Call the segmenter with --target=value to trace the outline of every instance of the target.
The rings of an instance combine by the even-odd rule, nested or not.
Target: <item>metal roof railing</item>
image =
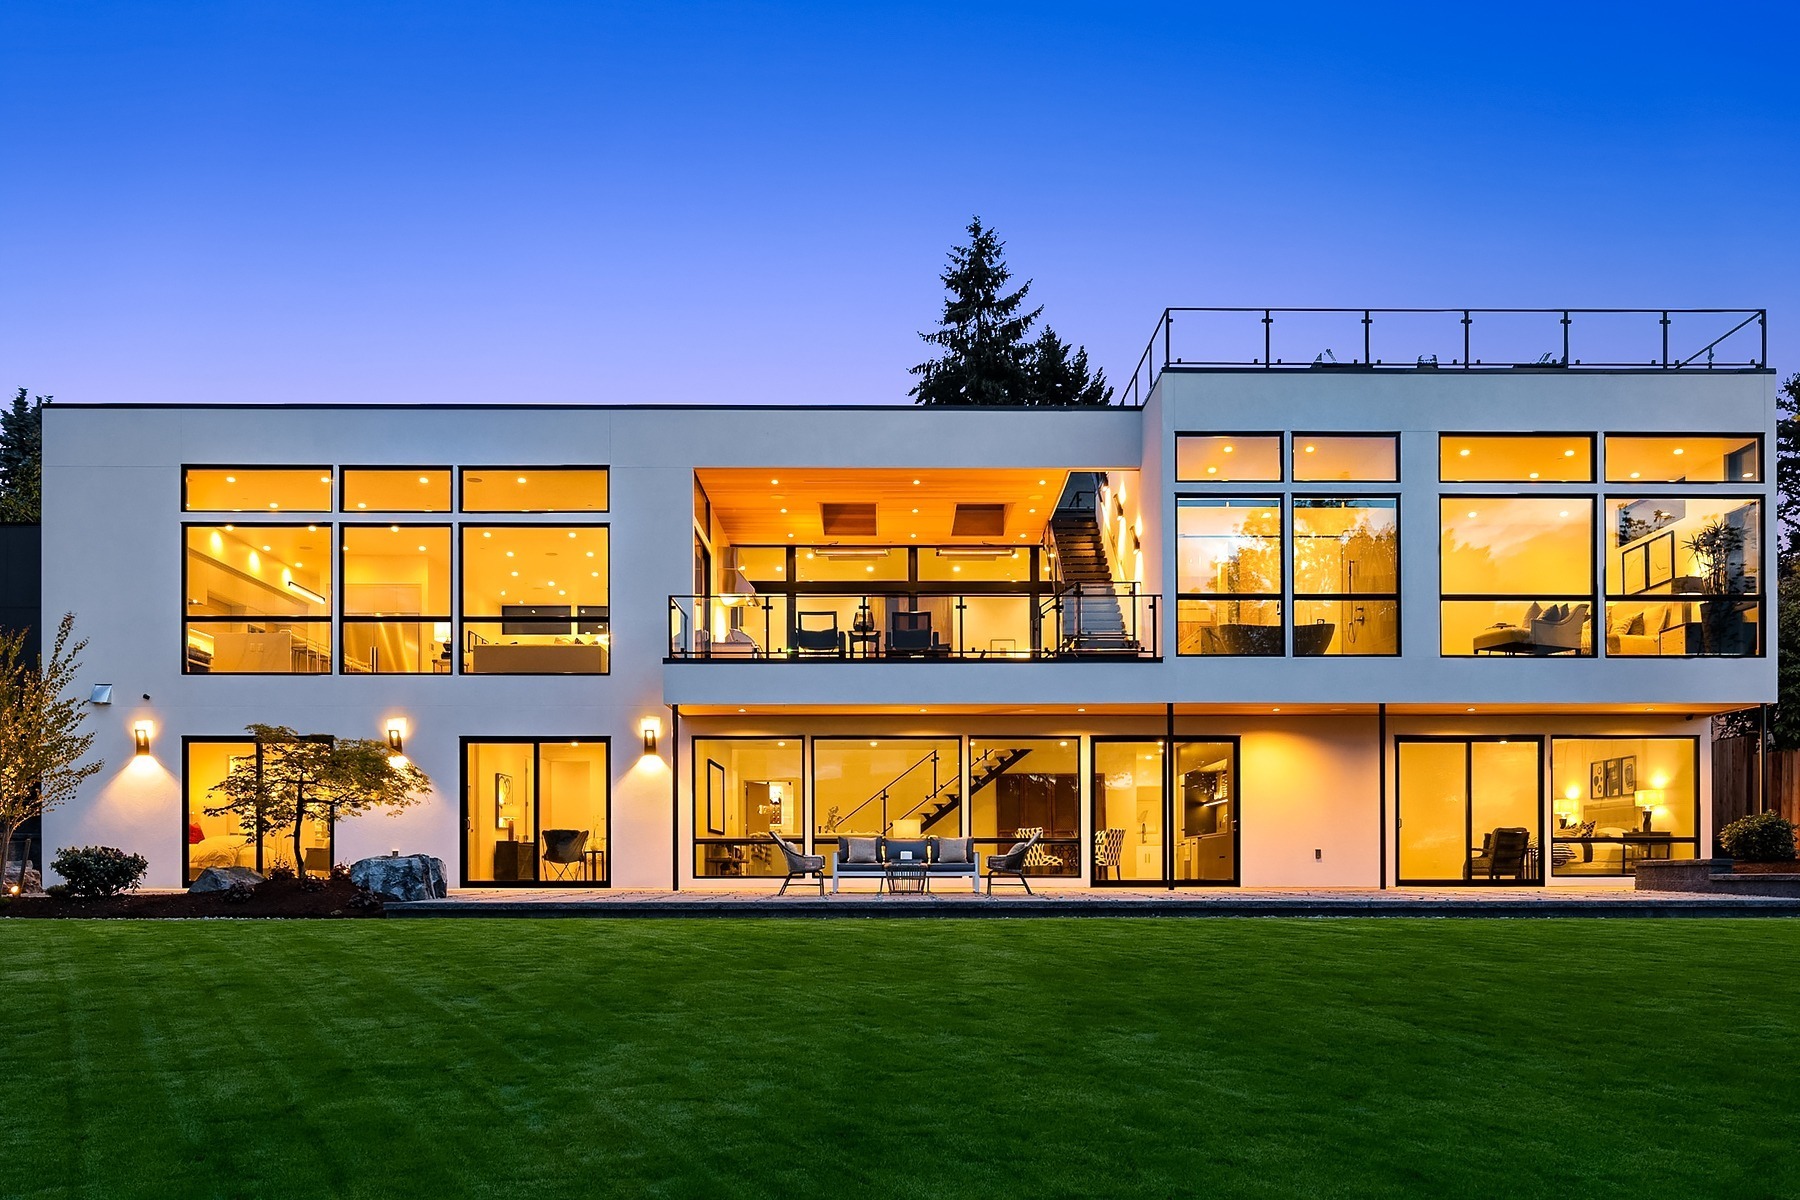
[[[1763,370],[1767,363],[1767,318],[1763,309],[1456,309],[1218,308],[1166,308],[1131,379],[1119,388],[1118,404],[1140,407],[1163,370],[1474,370]]]

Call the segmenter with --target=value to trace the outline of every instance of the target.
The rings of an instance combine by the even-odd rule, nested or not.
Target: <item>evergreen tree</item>
[[[20,387],[8,409],[0,412],[0,523],[37,523],[40,518],[41,490],[41,406],[51,398],[40,396],[28,401],[27,389]]]
[[[968,225],[969,243],[951,249],[948,268],[940,277],[949,292],[938,329],[919,336],[943,351],[939,357],[910,369],[920,380],[909,392],[919,403],[929,405],[1008,405],[1059,407],[1109,404],[1112,394],[1102,372],[1090,373],[1085,347],[1073,351],[1048,328],[1033,342],[1028,338],[1043,308],[1024,309],[1031,281],[1009,293],[1006,289],[1012,275],[1003,260],[1004,243],[976,217]]]
[[[920,379],[910,392],[920,404],[1005,405],[1021,403],[1027,387],[1030,352],[1026,337],[1042,308],[1021,312],[1030,287],[1029,281],[1009,294],[1005,290],[1011,275],[1003,260],[1004,243],[976,217],[967,228],[970,244],[951,249],[948,268],[940,277],[951,295],[946,298],[939,328],[920,337],[943,350],[941,357],[910,369]]]
[[[1071,352],[1071,345],[1061,341],[1052,328],[1047,325],[1030,350],[1026,405],[1049,407],[1103,406],[1110,403],[1114,390],[1106,382],[1104,371],[1090,372],[1087,352],[1084,346]]]

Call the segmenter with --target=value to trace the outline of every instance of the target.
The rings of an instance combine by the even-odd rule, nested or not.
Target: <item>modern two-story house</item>
[[[439,855],[463,887],[771,888],[783,872],[770,832],[828,855],[842,837],[875,833],[974,837],[984,852],[1039,834],[1029,870],[1051,886],[1549,886],[1629,881],[1635,862],[1710,850],[1709,717],[1775,699],[1774,598],[1766,583],[1775,405],[1760,313],[1311,313],[1177,310],[1166,315],[1121,404],[1077,411],[856,406],[610,405],[57,405],[45,411],[43,612],[76,612],[89,682],[113,687],[93,713],[108,768],[44,822],[47,845],[120,844],[150,858],[150,885],[179,886],[206,866],[291,860],[293,838],[215,814],[214,786],[258,762],[251,721],[335,736],[386,737],[436,781],[432,800],[391,819],[373,815],[303,830],[301,864],[312,869],[394,849]],[[1498,354],[1502,331],[1545,353]],[[1306,322],[1331,321],[1342,363]]]

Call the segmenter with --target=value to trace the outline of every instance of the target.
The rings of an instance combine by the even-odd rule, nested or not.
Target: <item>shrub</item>
[[[346,864],[339,862],[332,865],[330,869],[330,878],[334,881],[348,881],[350,877],[350,867]]]
[[[269,881],[292,881],[296,876],[295,868],[284,862],[277,862],[268,868],[265,874],[265,879]]]
[[[219,895],[223,902],[234,904],[246,903],[254,897],[256,888],[253,884],[239,881],[233,883]]]
[[[149,866],[145,857],[115,848],[90,846],[79,848],[67,847],[60,850],[51,864],[53,870],[67,880],[63,894],[75,899],[107,897],[135,889]]]
[[[1774,813],[1762,813],[1745,817],[1732,822],[1719,832],[1719,840],[1722,847],[1733,859],[1749,862],[1778,862],[1795,860],[1795,824]]]
[[[381,897],[368,888],[358,887],[356,895],[352,897],[348,903],[349,908],[356,911],[365,912],[381,910],[383,906],[383,901]]]
[[[316,893],[324,890],[329,886],[327,880],[313,875],[304,875],[299,878],[298,887],[300,891],[307,893]]]

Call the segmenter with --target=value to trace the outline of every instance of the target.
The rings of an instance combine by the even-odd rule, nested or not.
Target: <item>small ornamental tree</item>
[[[94,733],[81,730],[89,710],[71,693],[86,640],[72,643],[74,614],[63,615],[47,661],[31,662],[25,652],[26,632],[0,633],[0,862],[10,851],[12,841],[21,825],[71,800],[82,782],[102,770],[103,760],[83,761],[94,741]]]
[[[328,821],[377,809],[387,809],[391,816],[423,800],[433,786],[428,776],[404,758],[393,754],[385,742],[368,739],[337,739],[327,735],[303,735],[288,727],[256,724],[245,727],[258,744],[260,754],[229,771],[225,779],[210,789],[218,801],[203,810],[210,816],[233,815],[248,836],[256,837],[264,830],[291,830],[296,871],[304,874],[304,830],[307,820]]]

